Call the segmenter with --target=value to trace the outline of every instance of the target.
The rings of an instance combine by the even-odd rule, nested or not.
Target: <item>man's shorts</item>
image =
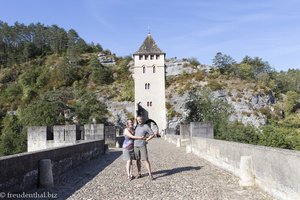
[[[134,151],[136,160],[141,160],[145,161],[143,160],[148,160],[148,158],[147,147],[145,146],[134,146]]]

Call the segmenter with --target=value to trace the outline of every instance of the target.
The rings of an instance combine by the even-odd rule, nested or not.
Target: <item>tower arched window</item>
[[[146,70],[145,66],[141,67],[143,68],[143,73],[147,72],[146,71]]]
[[[156,67],[154,65],[153,67],[153,73],[157,72],[156,71]]]

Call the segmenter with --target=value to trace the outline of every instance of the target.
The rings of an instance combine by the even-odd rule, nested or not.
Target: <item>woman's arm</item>
[[[146,137],[132,135],[126,128],[124,134],[124,135],[128,136],[128,137],[133,139],[144,140],[145,138]]]

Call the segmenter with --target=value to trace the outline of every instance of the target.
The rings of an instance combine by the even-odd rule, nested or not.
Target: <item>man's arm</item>
[[[149,136],[145,141],[147,142],[152,139],[155,135],[153,133],[151,136],[150,134],[150,138]]]
[[[155,135],[151,128],[148,126],[148,132],[150,135],[151,136],[147,138],[146,141],[147,142],[153,138],[154,136],[155,138]]]

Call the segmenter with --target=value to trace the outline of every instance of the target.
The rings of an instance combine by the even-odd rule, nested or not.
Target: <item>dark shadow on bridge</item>
[[[33,193],[37,192],[39,194],[43,194],[44,192],[47,194],[52,194],[56,196],[56,198],[48,198],[51,199],[66,199],[69,197],[82,187],[113,162],[122,154],[122,150],[115,150],[108,153],[101,156],[101,157],[90,160],[67,172],[62,174],[58,177],[54,177],[54,187],[49,189],[45,189],[39,188],[26,192],[27,193]],[[38,197],[34,200],[39,199]]]
[[[192,167],[188,166],[190,167],[180,167],[167,170],[162,170],[153,172],[152,174],[154,175],[158,175],[159,176],[155,176],[155,179],[161,178],[165,176],[169,176],[174,174],[179,173],[186,171],[200,170],[203,166]]]

